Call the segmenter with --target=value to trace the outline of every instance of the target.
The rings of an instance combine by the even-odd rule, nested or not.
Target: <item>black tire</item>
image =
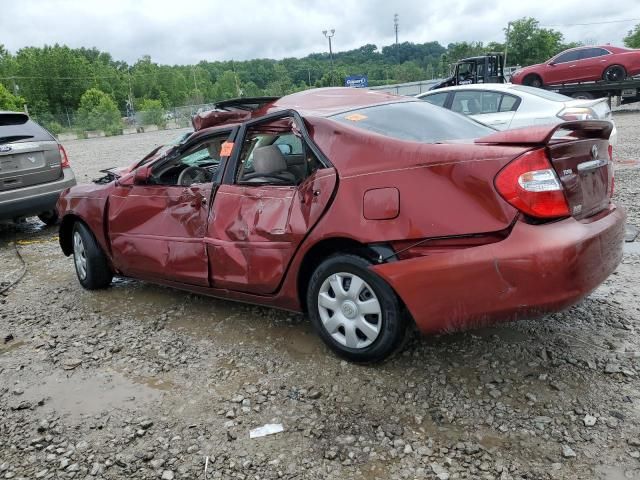
[[[79,282],[85,289],[90,290],[103,289],[108,287],[111,283],[113,274],[105,254],[92,233],[86,225],[80,222],[75,222],[72,232],[72,240],[74,264]],[[84,250],[85,268],[84,275],[78,261],[78,257],[82,258],[82,254],[80,246],[77,242],[76,235],[79,235]]]
[[[588,92],[577,92],[571,95],[571,97],[575,99],[585,99],[587,100],[592,99],[594,98],[593,94],[592,94]]]
[[[525,76],[523,80],[523,85],[539,88],[541,88],[543,85],[542,79],[537,75],[535,74],[530,74],[526,76]]]
[[[326,259],[317,268],[310,279],[307,292],[307,305],[310,318],[315,329],[326,344],[338,355],[353,362],[366,363],[379,362],[387,358],[402,346],[407,333],[407,319],[400,301],[391,287],[380,277],[370,270],[370,262],[359,256],[350,254],[337,254]],[[352,348],[338,341],[333,335],[343,335],[346,341],[347,335],[343,329],[341,334],[338,328],[332,335],[325,327],[319,307],[319,296],[322,286],[338,273],[344,273],[357,276],[365,282],[360,294],[365,295],[369,298],[360,297],[358,301],[371,300],[370,294],[378,300],[380,314],[373,315],[376,321],[375,326],[378,331],[377,336],[370,344],[356,348]],[[369,341],[358,327],[354,325],[353,330],[360,341],[365,342]],[[350,321],[345,315],[341,316],[346,322]],[[348,288],[351,288],[351,280],[348,280]]]
[[[51,210],[51,211],[44,212],[38,215],[38,218],[44,223],[48,226],[50,226],[55,225],[58,221],[58,215],[56,211],[55,210]]]
[[[627,73],[624,67],[620,65],[611,65],[605,69],[602,76],[603,80],[608,81],[622,81],[627,77]]]

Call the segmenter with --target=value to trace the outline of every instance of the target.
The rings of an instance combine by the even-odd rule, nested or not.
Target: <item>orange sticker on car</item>
[[[346,116],[345,119],[356,122],[364,120],[368,118],[367,116],[359,113],[355,113]]]
[[[234,144],[233,142],[224,142],[221,147],[220,154],[221,157],[226,157],[230,156],[233,150]]]

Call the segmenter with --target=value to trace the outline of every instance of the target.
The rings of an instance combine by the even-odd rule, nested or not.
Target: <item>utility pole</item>
[[[331,84],[333,87],[334,73],[333,57],[332,48],[332,39],[335,33],[335,29],[331,29],[330,31],[325,30],[322,32],[327,39],[328,39],[329,45],[330,60],[331,68]]]
[[[129,108],[128,117],[129,115],[133,119],[135,112],[133,100],[132,87],[131,77],[130,70],[130,66],[128,66],[127,71],[128,82],[129,88]]]
[[[197,85],[195,72],[195,68],[192,68],[193,79],[194,83],[194,90],[196,91],[198,90]]]
[[[398,38],[399,24],[399,18],[398,13],[394,14],[394,21],[395,41],[395,45],[397,61],[398,65],[400,63],[399,48]]]
[[[507,27],[505,43],[504,55],[503,64],[503,72],[505,68],[506,70],[507,64],[507,57],[509,40],[510,32],[511,22],[508,22]]]

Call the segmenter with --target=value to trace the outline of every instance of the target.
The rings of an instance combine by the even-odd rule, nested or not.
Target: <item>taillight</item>
[[[61,168],[68,168],[71,166],[70,165],[67,154],[64,148],[60,143],[58,146],[61,159]]]
[[[567,107],[560,112],[557,116],[562,119],[568,121],[597,119],[597,115],[595,113],[591,108],[585,107]]]
[[[615,184],[615,180],[613,160],[613,146],[609,143],[608,148],[609,159],[608,172],[610,180],[608,192],[608,196],[610,199],[613,197]]]
[[[569,215],[569,208],[562,185],[547,157],[544,149],[538,149],[527,152],[509,163],[496,176],[495,183],[496,189],[505,200],[520,211],[531,216],[541,218],[555,218]]]

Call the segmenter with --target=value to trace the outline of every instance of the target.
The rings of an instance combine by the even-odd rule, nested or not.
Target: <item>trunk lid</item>
[[[61,156],[56,141],[28,142],[23,141],[0,145],[0,191],[4,191],[53,181],[61,177],[62,173],[61,164]]]
[[[594,215],[608,207],[612,191],[613,171],[608,140],[613,127],[610,121],[575,121],[565,123],[499,132],[477,140],[475,143],[531,146],[545,149],[547,158],[560,181],[572,216],[578,220]]]
[[[565,108],[587,108],[593,111],[595,115],[595,119],[612,121],[612,113],[606,98],[601,98],[592,100],[578,99],[564,102]]]
[[[585,139],[554,144],[547,147],[552,165],[564,187],[564,191],[572,216],[579,219],[591,216],[601,211],[607,207],[610,201],[609,194],[612,172],[608,150],[609,145],[608,140],[598,139]]]
[[[54,181],[62,176],[61,157],[58,143],[49,132],[33,121],[25,113],[15,112],[0,112],[0,191],[4,191]]]

